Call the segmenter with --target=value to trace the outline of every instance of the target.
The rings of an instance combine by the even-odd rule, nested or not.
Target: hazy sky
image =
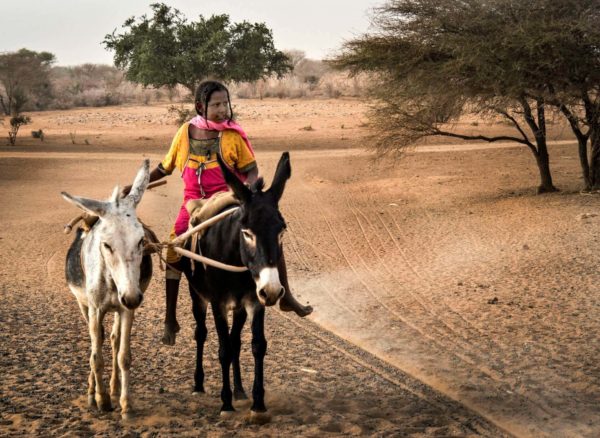
[[[127,17],[150,14],[149,4],[158,1],[126,0],[0,0],[0,24],[2,31],[0,38],[0,52],[13,51],[24,47],[36,51],[46,50],[55,54],[59,65],[73,65],[87,62],[112,64],[112,53],[105,50],[100,44],[106,34],[117,28],[118,33]],[[165,0],[164,3],[179,9],[189,20],[196,19],[201,14],[206,17],[219,13],[228,13],[233,22],[245,20],[253,22],[265,22],[273,31],[276,47],[281,50],[292,49],[304,50],[308,58],[321,59],[335,51],[343,41],[359,35],[368,30],[370,10],[384,0],[299,0],[292,1],[278,0]]]

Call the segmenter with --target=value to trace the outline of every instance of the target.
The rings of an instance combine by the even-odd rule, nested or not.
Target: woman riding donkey
[[[217,193],[227,191],[228,187],[217,161],[217,154],[220,154],[224,162],[241,180],[250,185],[257,180],[259,173],[252,146],[242,127],[232,120],[233,114],[228,89],[221,83],[214,81],[205,81],[198,86],[195,97],[195,108],[198,115],[189,122],[183,124],[174,137],[169,151],[163,160],[150,174],[150,183],[172,173],[176,167],[181,173],[184,184],[184,200],[172,231],[172,238],[181,234],[187,230],[190,217],[186,207],[188,201],[196,199],[208,199]],[[181,274],[189,264],[188,260],[171,250],[167,254],[168,267],[166,273],[166,301],[167,307],[163,343],[173,346],[179,327],[176,318],[176,307]],[[302,318],[312,312],[312,307],[301,305],[293,296],[287,280],[287,270],[283,255],[278,266],[280,281],[286,292],[280,301],[280,309],[284,311],[293,311]],[[128,188],[123,189],[126,194]]]

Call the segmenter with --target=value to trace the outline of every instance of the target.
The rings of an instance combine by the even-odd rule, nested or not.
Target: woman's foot
[[[313,312],[313,307],[308,305],[309,306],[304,306],[299,303],[290,293],[286,292],[279,302],[279,306],[281,311],[286,312],[294,311],[299,317],[305,317]]]

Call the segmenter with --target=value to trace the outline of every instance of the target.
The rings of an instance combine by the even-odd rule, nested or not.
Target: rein
[[[185,232],[171,241],[155,242],[146,242],[144,248],[151,253],[156,253],[164,264],[176,271],[179,271],[168,263],[162,253],[165,248],[172,247],[174,251],[182,255],[191,259],[213,267],[232,272],[245,272],[249,268],[242,266],[232,266],[200,255],[182,248],[181,247],[189,237],[207,228],[239,210],[239,207],[235,207],[212,217]],[[85,213],[75,217],[64,226],[64,234],[70,233],[75,225],[79,222],[88,218],[97,218]],[[158,181],[148,185],[148,189],[166,184],[166,181]]]
[[[219,214],[205,221],[190,229],[176,238],[169,242],[152,243],[148,243],[147,246],[153,249],[158,254],[162,261],[166,262],[162,254],[162,249],[170,247],[176,252],[181,255],[210,266],[220,269],[232,272],[244,272],[249,269],[244,266],[235,266],[226,264],[200,255],[188,250],[183,249],[181,247],[189,237],[197,233],[202,230],[207,228],[239,210],[239,207],[235,207]]]

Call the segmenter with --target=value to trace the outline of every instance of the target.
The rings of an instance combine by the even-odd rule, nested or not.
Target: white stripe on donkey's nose
[[[283,288],[280,282],[278,270],[277,268],[264,268],[259,272],[259,277],[256,281],[258,300],[264,305],[269,306],[274,305],[283,294],[281,293]]]

